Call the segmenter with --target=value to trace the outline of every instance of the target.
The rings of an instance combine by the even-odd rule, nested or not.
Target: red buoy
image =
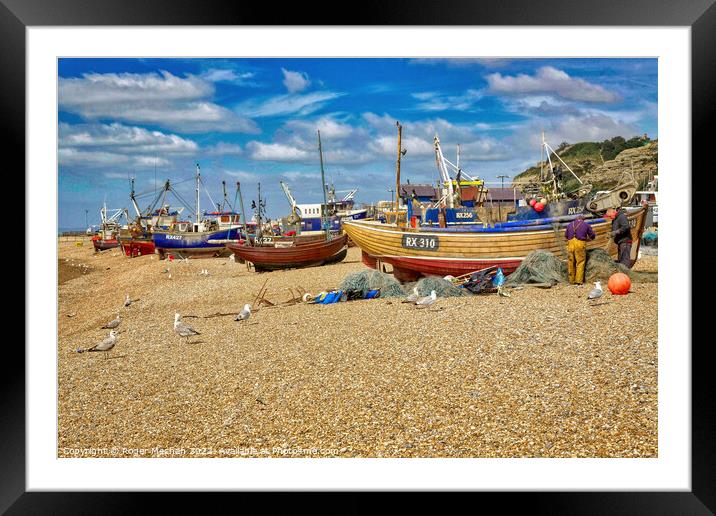
[[[534,207],[534,206],[537,202],[537,200],[536,199],[532,199],[529,201],[529,205],[532,207]]]
[[[542,202],[536,202],[534,206],[535,211],[540,212],[542,212],[544,208],[544,204],[540,203]]]
[[[611,293],[615,295],[624,295],[628,293],[630,289],[631,285],[631,281],[628,275],[619,272],[611,275],[608,281],[608,287]]]

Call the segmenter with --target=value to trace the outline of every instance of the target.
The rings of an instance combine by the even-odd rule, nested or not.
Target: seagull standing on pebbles
[[[92,352],[108,351],[112,349],[115,345],[117,341],[117,331],[111,330],[108,337],[102,341],[89,348],[84,349],[78,348],[77,352],[80,353],[87,351]],[[105,355],[105,359],[108,357]]]
[[[415,303],[419,298],[419,293],[417,287],[414,287],[412,293],[408,295],[406,299],[401,302],[405,303]]]
[[[181,337],[185,337],[188,343],[188,338],[195,335],[199,335],[201,334],[191,327],[181,322],[180,319],[181,317],[179,313],[175,313],[174,325],[174,329],[175,333]]]
[[[116,318],[109,322],[103,326],[102,325],[102,329],[112,329],[116,328],[120,325],[121,321],[121,317],[119,313],[118,313]]]
[[[426,307],[430,306],[434,304],[437,298],[435,290],[432,290],[430,296],[424,297],[420,299],[418,299],[415,303],[416,306],[422,307]]]
[[[237,316],[235,320],[237,321],[241,321],[248,320],[251,314],[251,308],[249,304],[245,304],[243,309],[241,311]]]
[[[132,304],[133,300],[130,298],[129,294],[126,294],[126,298],[124,302],[124,307],[128,307]]]
[[[588,294],[588,299],[591,300],[597,299],[601,297],[603,293],[600,282],[598,280],[595,284],[595,288]]]

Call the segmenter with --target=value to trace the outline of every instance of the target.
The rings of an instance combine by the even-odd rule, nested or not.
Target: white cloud
[[[240,145],[224,142],[219,142],[215,144],[204,149],[203,154],[214,156],[221,156],[230,155],[237,156],[243,154],[243,150]]]
[[[489,85],[489,90],[493,93],[512,95],[547,94],[557,96],[568,100],[586,102],[600,102],[607,103],[619,101],[619,96],[599,85],[593,84],[583,79],[571,77],[565,72],[550,66],[538,68],[536,75],[519,74],[515,76],[509,76],[498,73],[489,74],[486,78]]]
[[[214,92],[213,83],[192,74],[182,78],[165,71],[158,73],[136,74],[129,73],[119,74],[112,73],[104,74],[90,73],[78,78],[59,78],[59,110],[77,114],[89,120],[111,119],[128,122],[152,124],[183,133],[195,133],[209,131],[257,133],[259,129],[254,122],[238,115],[232,111],[207,100]]]
[[[321,108],[329,101],[333,100],[345,94],[342,93],[323,91],[301,95],[295,94],[288,94],[280,95],[261,100],[248,100],[240,104],[236,108],[237,112],[244,116],[251,117],[259,117],[278,116],[294,114],[301,115],[308,115]]]
[[[419,101],[416,106],[416,109],[427,111],[441,111],[450,110],[467,111],[474,110],[475,103],[483,97],[483,93],[479,90],[469,89],[463,93],[458,95],[446,95],[435,92],[424,92],[414,93],[411,95]]]
[[[254,77],[256,73],[250,72],[237,72],[232,69],[210,69],[200,75],[205,80],[212,82],[230,82],[239,85],[253,85],[253,83],[247,81]]]
[[[310,81],[307,74],[303,72],[291,71],[281,68],[284,78],[283,83],[289,93],[294,93],[302,91],[310,85]]]
[[[129,101],[134,102],[150,101],[187,100],[203,98],[213,94],[213,86],[200,78],[190,75],[185,78],[181,78],[165,71],[157,73],[138,74],[132,73],[108,73],[104,74],[94,73],[83,74],[82,78],[59,78],[59,104],[64,107],[81,106]]]
[[[251,141],[245,146],[249,153],[250,159],[261,161],[294,162],[306,159],[309,155],[307,151],[302,149],[278,143],[264,143],[256,141]]]
[[[198,152],[198,145],[193,141],[174,134],[168,134],[157,131],[151,131],[143,128],[126,126],[118,123],[108,124],[72,124],[63,123],[59,125],[58,155],[59,163],[63,165],[80,165],[97,167],[124,164],[142,167],[151,167],[170,164],[165,156],[189,156]]]
[[[513,59],[507,58],[489,57],[491,58],[425,58],[411,59],[411,63],[415,64],[436,65],[446,65],[450,67],[465,67],[477,64],[492,67],[501,67],[510,63]]]
[[[524,151],[534,148],[535,156],[534,162],[538,159],[541,140],[541,131],[544,130],[546,140],[555,146],[564,141],[575,143],[586,141],[601,141],[618,136],[628,138],[640,134],[639,128],[634,124],[603,114],[581,114],[577,116],[571,115],[556,119],[535,121],[530,123],[510,136],[509,140],[515,148]]]
[[[249,182],[255,182],[261,180],[261,175],[257,173],[240,170],[221,169],[219,172],[220,174],[224,174],[237,179],[240,181]]]

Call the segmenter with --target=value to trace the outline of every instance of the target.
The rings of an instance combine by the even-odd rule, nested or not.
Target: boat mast
[[[250,240],[248,234],[248,229],[247,220],[245,216],[245,212],[244,207],[243,198],[240,187],[240,182],[237,181],[236,186],[237,184],[237,192],[239,196],[242,213],[244,229],[246,239],[250,244]]]
[[[394,211],[395,211],[395,220],[396,226],[399,225],[399,219],[398,212],[399,208],[400,190],[400,176],[401,154],[401,149],[402,127],[398,120],[396,124],[398,130],[397,147],[396,175],[396,191]]]
[[[200,220],[200,168],[198,162],[196,164],[196,224],[199,224]]]
[[[131,187],[130,198],[131,200],[136,213],[137,213],[137,217],[141,219],[141,212],[137,204],[135,196],[134,185],[134,178],[131,178]]]
[[[261,203],[260,186],[260,182],[258,182],[258,193],[257,214],[257,229],[259,233],[259,236],[263,237],[263,232],[261,220]]]
[[[322,210],[321,211],[321,219],[322,225],[326,233],[326,240],[330,239],[329,238],[329,229],[328,224],[326,220],[325,213],[327,209],[327,198],[325,180],[322,151],[322,147],[320,135],[320,130],[317,131],[318,137],[318,146],[320,162],[321,174],[322,188],[324,201]]]

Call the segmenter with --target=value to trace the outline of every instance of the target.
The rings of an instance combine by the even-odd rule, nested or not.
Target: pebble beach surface
[[[243,456],[358,457],[657,457],[657,283],[634,283],[628,296],[612,296],[606,289],[603,298],[591,303],[585,298],[594,285],[514,289],[509,298],[495,294],[439,299],[431,309],[418,309],[395,298],[354,301],[325,306],[305,304],[255,307],[248,321],[233,321],[245,303],[251,304],[266,279],[267,299],[277,304],[292,299],[288,289],[300,287],[311,294],[336,287],[347,274],[365,269],[358,248],[350,248],[346,261],[328,266],[258,274],[227,258],[190,259],[187,263],[160,261],[156,255],[128,259],[117,249],[95,253],[88,239],[82,244],[59,241],[58,364],[58,457],[239,457]],[[122,317],[117,344],[109,353],[76,353],[108,336],[101,327],[119,313]],[[185,340],[172,332],[175,311],[202,335]],[[644,256],[635,269],[657,272],[657,256]],[[125,309],[123,303],[127,293],[136,301]]]

